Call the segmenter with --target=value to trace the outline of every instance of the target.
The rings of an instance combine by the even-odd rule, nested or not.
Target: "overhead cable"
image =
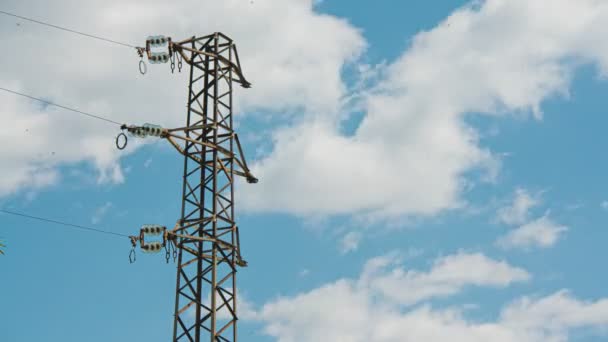
[[[91,38],[96,39],[115,44],[137,49],[137,47],[130,44],[125,43],[106,38],[86,33],[74,30],[56,25],[44,22],[30,18],[22,16],[12,13],[4,11],[0,11],[0,13],[5,15],[14,17],[42,25],[69,32]]]
[[[71,229],[77,229],[91,232],[95,232],[105,234],[129,238],[129,236],[124,234],[108,231],[90,227],[74,224],[58,221],[54,220],[26,214],[15,212],[3,209],[0,209],[0,212],[16,216],[52,223],[70,228]]]
[[[114,124],[121,126],[122,124],[113,120],[97,115],[85,112],[72,108],[61,105],[29,95],[12,90],[1,87],[0,86],[0,90],[17,95],[21,96],[41,102],[50,105],[74,112],[90,117],[108,122]]]

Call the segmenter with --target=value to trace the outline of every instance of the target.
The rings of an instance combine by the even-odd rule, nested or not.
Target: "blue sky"
[[[137,41],[157,32],[183,37],[220,30],[234,36],[253,90],[240,92],[238,130],[260,182],[256,185],[238,184],[237,209],[243,255],[250,265],[237,273],[242,311],[238,335],[245,341],[481,341],[605,341],[608,329],[608,302],[605,271],[608,205],[604,180],[608,165],[604,160],[607,94],[608,49],[602,46],[605,29],[597,24],[608,16],[608,6],[591,1],[552,1],[553,10],[543,14],[542,6],[521,1],[376,1],[233,1],[221,5],[186,2],[168,10],[162,2],[153,2],[139,12],[136,2],[92,2],[89,9],[65,0],[52,8],[38,1],[9,1],[2,9],[122,40]],[[0,213],[0,238],[7,244],[5,256],[0,257],[0,325],[5,341],[166,341],[171,337],[176,265],[166,264],[162,255],[139,255],[136,263],[128,264],[129,241],[124,238],[71,230]],[[0,161],[0,206],[6,209],[133,235],[145,222],[172,226],[179,215],[182,159],[164,142],[139,145],[120,154],[112,148],[116,128],[0,93],[2,119]],[[154,67],[147,76],[138,75],[133,51],[23,23],[17,27],[13,18],[0,17],[0,38],[23,45],[18,54],[1,57],[0,85],[126,121],[178,125],[183,119],[184,78]],[[29,44],[40,40],[48,65],[31,64],[36,55]],[[215,22],[212,11],[239,14],[223,23]],[[163,19],[163,10],[186,19],[172,24]],[[81,16],[66,16],[59,7],[72,6]],[[138,13],[139,26],[128,24],[130,13]],[[203,14],[194,16],[187,6],[197,6]]]

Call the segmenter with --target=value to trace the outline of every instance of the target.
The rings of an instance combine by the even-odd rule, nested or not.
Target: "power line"
[[[121,123],[115,121],[107,118],[101,117],[101,116],[85,112],[72,108],[61,105],[51,102],[29,95],[25,94],[12,90],[0,87],[0,90],[17,95],[45,103],[45,104],[54,106],[77,113],[101,120],[114,124],[121,126]]]
[[[68,32],[73,33],[87,37],[96,39],[111,43],[112,43],[128,47],[137,49],[137,47],[129,44],[117,41],[102,37],[81,32],[56,25],[25,17],[4,11],[0,11],[0,14],[2,14],[18,18],[24,20],[32,22]]]
[[[17,216],[33,219],[65,226],[74,229],[78,229],[88,231],[123,237],[128,237],[130,236],[119,233],[88,227],[69,223],[44,218],[16,212],[10,211],[4,209],[0,209],[0,212],[12,215]]]

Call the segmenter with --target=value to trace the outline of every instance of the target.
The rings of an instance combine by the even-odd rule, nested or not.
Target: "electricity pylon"
[[[147,225],[142,228],[139,235],[130,237],[134,247],[139,242],[141,249],[147,252],[158,252],[165,247],[167,261],[173,248],[173,258],[178,259],[173,341],[237,341],[237,295],[236,278],[237,266],[247,266],[246,262],[241,258],[238,228],[235,222],[234,181],[236,176],[242,176],[250,183],[257,183],[257,179],[250,173],[237,135],[233,129],[233,84],[237,83],[246,88],[251,87],[242,74],[236,48],[232,40],[221,32],[176,42],[165,36],[148,37],[145,48],[138,49],[143,61],[144,54],[152,64],[170,62],[173,71],[176,61],[181,71],[182,60],[189,65],[189,87],[186,126],[179,128],[169,129],[154,125],[132,126],[123,125],[123,129],[138,137],[156,136],[167,140],[184,158],[181,218],[171,230],[159,225]],[[162,242],[146,242],[146,236],[162,235]],[[117,146],[122,149],[126,144],[126,136],[122,134],[125,140],[122,146],[117,137]]]

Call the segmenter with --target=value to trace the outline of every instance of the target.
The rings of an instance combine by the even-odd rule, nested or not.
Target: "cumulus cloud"
[[[506,249],[517,248],[523,248],[538,247],[545,248],[553,246],[560,238],[564,233],[568,231],[568,227],[555,223],[546,215],[527,223],[511,231],[497,240],[497,244],[501,247]]]
[[[143,45],[145,38],[152,34],[165,34],[179,39],[221,31],[232,37],[236,41],[245,75],[255,85],[249,90],[236,89],[236,112],[260,110],[275,112],[335,112],[346,89],[340,76],[342,65],[360,55],[366,44],[359,31],[344,20],[315,12],[312,0],[282,0],[260,1],[253,4],[241,0],[215,1],[184,1],[173,3],[157,0],[150,1],[130,0],[90,1],[85,5],[69,0],[61,0],[53,2],[8,0],[2,3],[5,10],[136,45]],[[150,65],[145,76],[138,74],[136,51],[60,31],[3,15],[0,21],[0,39],[20,54],[1,54],[0,63],[5,67],[0,78],[0,86],[17,90],[86,111],[100,114],[120,122],[136,123],[153,122],[169,127],[184,124],[187,72],[172,75],[168,66]],[[40,188],[56,182],[59,177],[56,170],[60,165],[74,165],[84,161],[96,166],[99,182],[120,182],[125,179],[119,163],[121,156],[134,150],[135,144],[121,155],[115,150],[113,140],[118,128],[3,93],[0,93],[2,104],[0,114],[3,124],[0,130],[2,165],[0,181],[0,196],[5,196],[25,188]]]
[[[608,17],[608,4],[595,0],[569,1],[486,0],[474,2],[456,11],[432,29],[415,36],[411,45],[400,57],[385,68],[384,75],[376,87],[365,96],[363,120],[352,135],[343,135],[339,122],[329,115],[289,126],[275,133],[273,152],[253,167],[265,184],[252,191],[246,190],[245,203],[251,210],[280,210],[302,215],[365,212],[386,216],[403,215],[431,215],[444,210],[462,206],[466,172],[482,168],[491,177],[498,170],[499,158],[480,145],[478,132],[465,122],[466,115],[504,115],[508,113],[532,113],[535,118],[542,119],[541,103],[551,96],[568,95],[568,87],[577,66],[586,63],[596,64],[602,76],[608,72],[608,49],[601,42],[607,30],[603,24]],[[547,8],[551,8],[551,15],[547,15]]]
[[[1,93],[3,105],[0,110],[1,117],[4,123],[0,129],[0,154],[2,158],[2,166],[0,181],[0,196],[22,189],[36,189],[50,185],[57,181],[59,177],[56,167],[64,163],[73,163],[84,160],[92,163],[98,167],[100,179],[111,179],[115,181],[120,181],[124,178],[121,169],[113,162],[112,139],[114,133],[104,125],[98,126],[85,124],[86,120],[50,107],[44,109],[38,104],[28,103],[18,98],[8,96]],[[79,127],[76,132],[73,127]]]
[[[258,319],[264,326],[264,332],[282,342],[303,342],[325,340],[351,342],[416,342],[420,341],[437,342],[451,341],[458,342],[566,342],[572,330],[580,328],[600,328],[608,326],[608,298],[592,302],[581,301],[564,290],[545,297],[537,298],[525,297],[505,306],[495,320],[478,321],[467,318],[463,307],[455,307],[438,309],[426,304],[414,307],[402,307],[403,302],[389,296],[379,295],[373,286],[376,277],[369,278],[365,270],[359,279],[342,279],[291,297],[282,297],[266,304],[248,319]],[[436,273],[438,278],[455,279],[450,267],[440,265],[460,265],[456,260],[477,259],[468,266],[474,266],[486,257],[457,255],[438,262],[428,274]],[[369,261],[367,268],[387,264],[387,258]],[[389,268],[375,275],[381,277],[390,277],[396,268]],[[472,275],[470,281],[477,284],[480,278]],[[499,269],[516,268],[500,263]],[[411,290],[410,286],[401,291]]]
[[[502,319],[514,328],[529,331],[543,327],[546,331],[551,331],[565,340],[568,329],[586,326],[599,326],[606,327],[608,324],[608,299],[603,298],[596,301],[581,301],[574,298],[568,290],[562,290],[543,298],[535,298],[525,297],[518,300],[506,308],[502,313]]]
[[[426,272],[412,270],[408,271],[399,266],[398,258],[386,256],[372,259],[365,265],[359,281],[360,285],[377,293],[396,303],[407,305],[412,305],[431,298],[448,296],[460,292],[468,286],[505,287],[513,283],[528,281],[531,277],[529,273],[520,268],[514,267],[503,261],[497,261],[479,253],[461,253],[440,258],[435,261],[432,268]]]

